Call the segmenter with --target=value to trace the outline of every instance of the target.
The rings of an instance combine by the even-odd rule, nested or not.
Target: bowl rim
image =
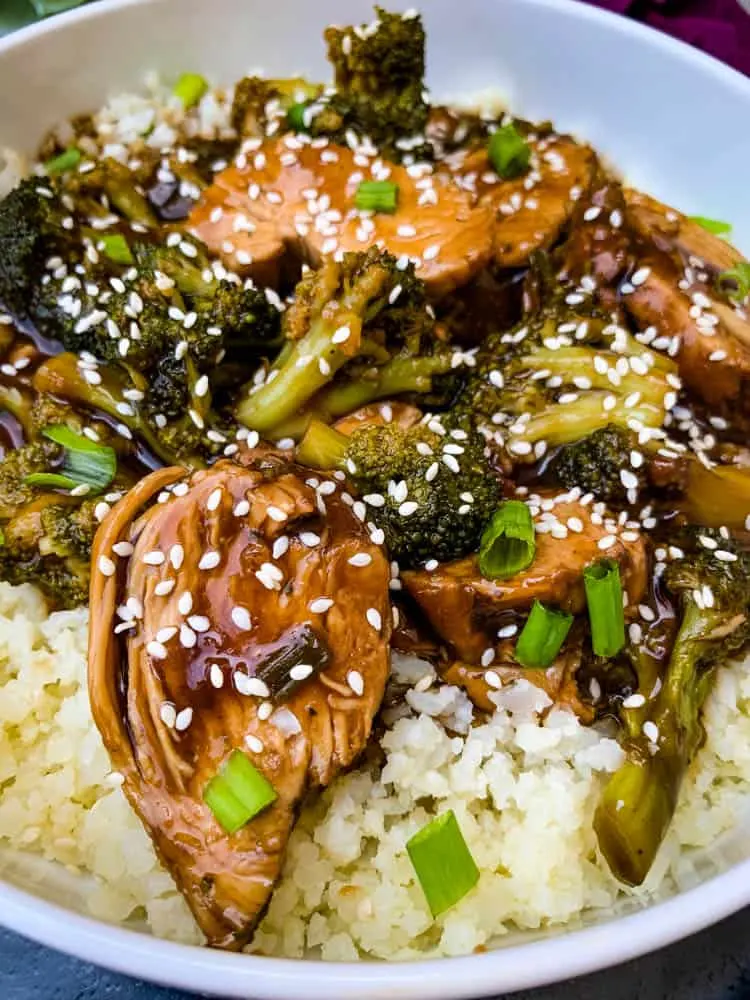
[[[616,965],[682,939],[728,916],[750,903],[750,857],[692,888],[628,914],[578,929],[555,928],[550,936],[480,954],[389,962],[334,962],[238,954],[172,942],[87,916],[36,896],[0,878],[0,924],[39,943],[114,971],[167,986],[225,997],[247,998],[249,993],[263,1000],[298,1000],[302,979],[307,1000],[348,1000],[352,997],[451,1000],[491,995],[542,986]],[[545,10],[567,11],[571,19],[600,21],[627,38],[641,41],[656,57],[661,52],[689,63],[699,72],[740,93],[750,103],[750,79],[704,52],[642,24],[578,0],[518,0],[543,14]],[[14,31],[0,41],[0,58],[81,21],[105,19],[117,10],[152,4],[156,0],[102,0]]]

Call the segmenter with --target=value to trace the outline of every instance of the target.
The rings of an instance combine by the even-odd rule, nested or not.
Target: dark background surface
[[[711,929],[654,954],[607,971],[556,986],[514,994],[515,1000],[745,1000],[750,997],[750,910],[746,910]],[[188,993],[157,988],[103,971],[41,947],[7,932],[0,931],[0,1000],[188,1000]]]
[[[711,929],[664,950],[617,968],[557,986],[515,994],[518,1000],[694,1000],[750,1000],[750,909]],[[44,948],[0,929],[0,1000],[183,1000],[189,994],[158,988],[109,973]],[[31,13],[26,0],[0,0],[0,35],[25,22]],[[630,4],[611,0],[594,0],[602,6],[626,10]],[[687,40],[702,42],[700,37]]]

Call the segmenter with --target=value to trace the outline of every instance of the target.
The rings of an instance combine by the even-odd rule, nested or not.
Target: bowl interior
[[[745,123],[750,115],[750,83],[711,59],[625,21],[564,0],[422,0],[428,36],[429,80],[435,97],[468,98],[491,92],[502,95],[512,109],[532,118],[551,118],[557,126],[592,141],[633,183],[691,213],[732,221],[736,243],[750,254],[750,206],[745,169],[750,151]],[[325,23],[367,21],[373,14],[368,0],[327,0],[314,4],[284,0],[111,0],[0,42],[0,90],[5,96],[0,144],[32,151],[46,128],[72,113],[98,107],[110,94],[139,88],[147,71],[156,69],[168,77],[190,69],[227,84],[258,66],[272,75],[328,76],[321,33]],[[564,967],[549,949],[532,962],[517,960],[518,947],[468,960],[477,971],[470,981],[446,970],[459,965],[443,959],[447,974],[385,978],[388,995],[398,979],[403,997],[418,996],[429,978],[431,995],[456,997],[532,985],[613,962],[690,932],[750,900],[750,883],[745,890],[704,899],[672,912],[671,921],[644,923],[645,913],[629,917],[631,932],[590,948],[582,942],[577,960]],[[123,946],[118,959],[108,955],[107,963],[163,981],[210,991],[216,988],[215,971],[222,968],[225,995],[244,995],[260,964],[277,969],[260,983],[253,979],[254,996],[299,997],[299,980],[294,963],[215,955],[193,967],[193,979],[186,980],[187,950],[157,942],[140,947]],[[32,894],[73,909],[85,909],[86,882],[29,859],[2,858],[7,879]],[[14,895],[11,911],[20,929],[91,958],[105,960],[91,940],[103,942],[108,932],[74,924],[52,941],[52,910],[35,926],[22,899]],[[376,996],[373,976],[352,966],[349,978],[316,967],[316,996]],[[750,854],[750,841],[738,832],[714,852],[705,873],[740,862]],[[183,955],[183,972],[160,962],[168,954]],[[541,942],[521,949],[549,947]]]

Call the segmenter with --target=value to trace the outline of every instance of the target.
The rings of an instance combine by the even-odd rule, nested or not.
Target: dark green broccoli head
[[[598,499],[617,504],[629,502],[628,491],[641,488],[643,484],[642,465],[639,470],[632,467],[630,455],[638,439],[630,432],[614,425],[609,424],[587,437],[561,448],[548,464],[547,471],[552,478],[568,489],[578,486],[584,492],[592,492]],[[625,471],[625,482],[622,475]]]
[[[427,123],[428,109],[424,94],[425,50],[425,34],[420,17],[393,14],[377,7],[377,18],[373,24],[356,28],[329,27],[325,33],[329,57],[334,69],[336,90],[313,120],[312,131],[343,139],[348,129],[369,138],[392,158],[399,158],[409,146],[409,138],[423,135]]]
[[[14,315],[25,319],[33,316],[35,303],[42,281],[49,281],[57,258],[71,266],[81,260],[81,250],[62,226],[63,211],[49,182],[31,178],[23,181],[0,204],[0,300],[6,309]]]
[[[0,548],[0,579],[14,585],[32,583],[41,590],[52,607],[59,609],[73,609],[88,603],[90,571],[88,560],[72,559],[61,559],[55,556],[42,557],[37,549],[12,549],[3,544]]]
[[[45,554],[55,555],[62,559],[88,560],[98,524],[93,513],[99,500],[94,497],[76,505],[64,504],[45,506],[41,512],[41,523],[45,538],[44,547]]]
[[[684,557],[669,562],[665,571],[665,583],[672,594],[684,601],[692,601],[709,612],[719,613],[726,622],[728,615],[747,616],[750,611],[750,552],[739,546],[726,530],[689,525],[670,537],[670,544],[683,551]]]
[[[236,352],[247,356],[248,351],[253,357],[266,356],[274,353],[282,343],[281,324],[281,313],[264,292],[251,286],[246,286],[224,280],[219,282],[212,299],[210,308],[204,317],[206,323],[222,332],[221,345],[228,353]]]
[[[13,517],[20,508],[33,501],[38,494],[37,490],[25,483],[26,478],[32,474],[47,472],[54,468],[61,458],[63,449],[51,441],[45,439],[8,452],[0,464],[0,520]]]
[[[393,424],[364,426],[348,438],[334,430],[314,421],[297,449],[299,461],[320,468],[340,468],[349,475],[368,508],[368,518],[383,530],[390,554],[404,567],[419,565],[433,559],[443,562],[459,558],[477,550],[483,528],[495,511],[501,498],[500,482],[485,458],[484,442],[477,435],[458,429],[445,433],[438,421],[431,421],[432,427],[421,425],[406,429]]]

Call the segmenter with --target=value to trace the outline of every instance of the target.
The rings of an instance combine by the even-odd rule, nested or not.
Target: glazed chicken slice
[[[745,310],[724,300],[715,291],[716,276],[743,259],[733,247],[674,210],[639,192],[623,189],[612,179],[602,179],[588,203],[578,207],[574,231],[564,250],[564,276],[577,282],[587,275],[594,279],[598,299],[604,307],[624,310],[642,331],[651,328],[654,339],[678,344],[675,357],[684,385],[734,424],[746,425],[750,410],[750,319]]]
[[[420,569],[401,572],[402,584],[418,604],[437,633],[466,664],[478,664],[486,650],[498,648],[498,633],[509,623],[508,611],[527,612],[535,600],[578,614],[585,609],[583,570],[604,557],[619,562],[623,588],[631,606],[637,604],[647,585],[647,560],[645,543],[637,532],[619,532],[615,523],[601,513],[602,504],[593,507],[562,497],[549,509],[535,514],[537,529],[535,558],[527,569],[507,579],[488,580],[481,575],[476,555],[442,565],[433,570]],[[551,533],[553,526],[567,529],[565,537],[557,537]]]
[[[433,175],[430,168],[408,168],[341,147],[290,136],[255,143],[241,160],[215,176],[213,184],[204,191],[189,220],[190,231],[199,238],[235,272],[275,285],[289,254],[317,267],[322,257],[342,251],[361,251],[372,245],[380,244],[396,256],[414,259],[417,273],[434,297],[440,297],[468,281],[489,262],[491,254],[492,208],[479,204],[447,174]],[[385,178],[398,185],[398,205],[394,213],[359,213],[354,200],[360,182]]]
[[[493,215],[493,259],[498,266],[505,268],[525,267],[534,251],[549,248],[556,243],[569,222],[577,202],[590,187],[597,167],[596,155],[591,147],[578,143],[572,137],[554,134],[530,140],[532,154],[530,170],[517,178],[504,180],[494,172],[485,148],[458,158],[458,176],[463,186],[475,191],[480,204],[491,208]]]
[[[389,666],[390,613],[387,559],[343,500],[334,480],[318,481],[277,453],[246,452],[241,464],[225,460],[188,478],[182,469],[164,469],[142,480],[115,509],[98,532],[93,552],[89,685],[94,718],[128,796],[211,945],[237,949],[247,942],[264,910],[280,872],[286,844],[304,793],[324,786],[355,761],[365,745],[384,692]],[[205,787],[239,748],[275,789],[277,800],[233,834],[226,833],[204,800]]]

